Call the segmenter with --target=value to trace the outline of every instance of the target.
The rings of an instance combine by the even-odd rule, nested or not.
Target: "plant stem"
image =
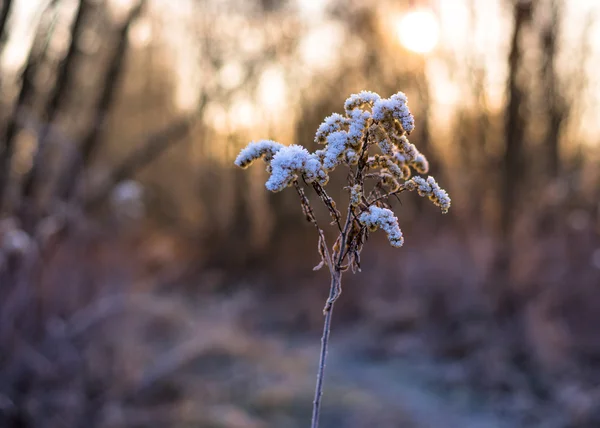
[[[321,348],[315,395],[313,403],[313,408],[311,428],[318,428],[321,401],[322,395],[324,376],[325,363],[328,349],[328,345],[331,327],[331,323],[334,300],[336,294],[340,287],[341,276],[341,272],[336,272],[332,275],[332,279],[328,301],[325,312],[325,316],[323,332],[321,343]]]

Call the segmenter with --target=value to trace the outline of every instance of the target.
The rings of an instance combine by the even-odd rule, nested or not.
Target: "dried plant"
[[[351,95],[345,102],[345,116],[335,113],[325,119],[316,132],[315,141],[325,147],[312,153],[300,145],[285,146],[270,140],[252,142],[240,152],[235,161],[236,166],[245,168],[261,157],[266,163],[270,176],[266,183],[267,189],[276,193],[292,185],[299,195],[302,208],[307,220],[315,226],[318,234],[318,251],[322,259],[314,270],[327,266],[331,276],[330,292],[323,311],[325,317],[311,428],[318,427],[325,365],[333,306],[340,295],[342,274],[350,268],[353,272],[360,271],[360,255],[369,234],[380,228],[384,230],[392,246],[399,247],[403,245],[404,239],[396,218],[389,203],[390,199],[405,191],[416,191],[421,196],[426,196],[445,213],[449,209],[451,201],[446,191],[440,188],[433,177],[423,178],[416,176],[411,178],[411,168],[421,174],[427,173],[429,167],[426,159],[407,138],[414,128],[414,119],[408,107],[406,97],[401,91],[386,100],[372,92],[364,91]],[[348,168],[348,182],[349,202],[344,219],[335,202],[325,190],[330,172],[341,165]],[[324,232],[318,224],[312,207],[305,193],[304,186],[311,186],[329,211],[333,225],[340,231],[332,247],[328,246]]]

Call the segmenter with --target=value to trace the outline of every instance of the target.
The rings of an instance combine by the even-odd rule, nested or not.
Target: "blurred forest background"
[[[431,162],[431,171],[454,201],[447,217],[418,197],[405,196],[396,208],[407,243],[393,250],[378,233],[367,244],[361,273],[348,277],[336,311],[324,398],[323,427],[600,427],[600,40],[600,3],[592,0],[2,0],[0,12],[0,427],[223,427],[246,428],[308,426],[324,304],[328,291],[328,274],[310,270],[319,261],[312,227],[305,222],[294,191],[273,195],[265,190],[266,171],[258,165],[243,173],[232,165],[236,154],[251,140],[266,138],[313,147],[314,132],[325,115],[342,111],[346,96],[364,89],[387,97],[400,90],[406,93],[417,123],[411,139]]]

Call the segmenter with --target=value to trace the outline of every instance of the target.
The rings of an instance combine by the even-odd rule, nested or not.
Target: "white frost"
[[[282,147],[274,156],[271,162],[271,175],[265,184],[268,190],[275,192],[281,191],[301,175],[304,174],[308,182],[317,180],[324,183],[328,179],[327,175],[323,169],[318,157],[314,154],[309,153],[304,147],[297,145],[291,145],[286,147]]]
[[[341,161],[345,152],[349,150],[356,152],[360,147],[365,127],[370,116],[368,112],[357,110],[353,110],[350,114],[348,119],[349,123],[349,128],[347,132],[342,130],[331,133],[327,137],[327,145],[325,155],[323,161],[323,167],[328,171],[334,169]]]
[[[339,131],[343,128],[349,123],[348,119],[341,115],[337,113],[333,113],[333,114],[325,118],[317,130],[315,137],[315,142],[322,144],[326,142],[327,136],[334,132]]]
[[[392,211],[388,209],[375,206],[370,206],[368,210],[364,212],[360,215],[359,220],[368,227],[381,228],[386,232],[389,241],[392,246],[401,247],[404,242],[403,236],[398,224],[398,220]]]
[[[282,148],[286,146],[271,140],[261,140],[259,141],[250,143],[240,152],[235,161],[235,165],[244,168],[248,167],[256,160],[262,157],[266,162],[270,162],[275,154]]]
[[[349,116],[353,109],[362,108],[366,106],[373,107],[376,102],[381,99],[379,95],[373,92],[367,91],[362,91],[357,94],[352,94],[345,102],[344,106],[345,110]]]
[[[400,92],[387,99],[380,99],[373,104],[373,120],[384,120],[387,114],[390,114],[393,118],[397,119],[406,133],[410,133],[414,128],[414,118],[409,109],[407,103],[407,98],[405,94]]]
[[[428,196],[434,203],[436,205],[440,207],[443,213],[446,213],[450,207],[451,203],[451,199],[446,191],[440,187],[433,177],[429,176],[426,180],[421,177],[415,177],[411,179],[417,186],[417,191],[420,196]]]

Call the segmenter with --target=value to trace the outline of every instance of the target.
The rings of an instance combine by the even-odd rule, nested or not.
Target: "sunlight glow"
[[[259,118],[257,113],[255,104],[248,98],[244,96],[240,96],[232,101],[228,114],[230,129],[236,130],[237,129],[250,128],[256,125]]]
[[[8,39],[0,58],[0,64],[4,69],[10,73],[16,72],[23,64],[27,57],[29,48],[34,37],[35,27],[39,21],[40,0],[33,0],[29,2],[14,2],[12,13],[11,22],[12,27],[10,31]]]
[[[137,20],[134,24],[129,33],[129,39],[132,45],[136,47],[141,48],[145,47],[149,45],[153,37],[152,24],[149,18],[142,18]]]
[[[334,67],[339,59],[339,56],[344,39],[344,27],[338,23],[328,22],[312,29],[303,37],[299,45],[299,53],[306,67],[312,70],[320,71],[330,69]]]
[[[285,104],[287,88],[283,71],[278,67],[269,67],[263,73],[260,79],[258,90],[260,105],[269,112],[273,113],[283,108]]]
[[[328,5],[329,0],[296,0],[296,5],[301,15],[307,18],[312,20],[316,19],[320,19],[323,15]]]
[[[435,15],[430,9],[418,9],[410,12],[403,16],[396,24],[396,34],[401,44],[406,48],[414,52],[423,54],[431,52],[436,46],[439,40],[439,25]]]
[[[129,11],[133,4],[132,0],[111,0],[108,2],[109,8],[109,12],[111,13],[112,17],[116,19],[120,19],[124,18],[125,14]]]

